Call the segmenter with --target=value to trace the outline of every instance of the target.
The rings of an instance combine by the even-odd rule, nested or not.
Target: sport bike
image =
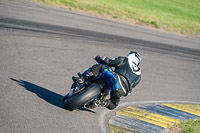
[[[86,80],[82,83],[77,82],[79,81],[74,81],[74,82],[71,87],[70,92],[65,96],[63,100],[64,102],[64,108],[71,111],[82,107],[85,108],[94,108],[100,106],[104,106],[105,102],[105,99],[109,96],[110,92],[110,91],[114,91],[118,89],[117,78],[111,68],[107,68],[109,69],[106,69],[96,77],[93,77]],[[79,78],[81,75],[79,72],[78,74]]]

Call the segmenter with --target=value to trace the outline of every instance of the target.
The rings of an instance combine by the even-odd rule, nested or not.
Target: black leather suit
[[[100,63],[101,64],[97,64],[91,67],[91,70],[94,74],[96,76],[102,72],[106,69],[106,66],[113,67],[114,67],[114,72],[115,72],[118,79],[118,85],[119,87],[117,91],[113,91],[111,92],[111,96],[107,106],[105,106],[109,109],[113,109],[117,107],[119,102],[120,102],[120,97],[126,96],[129,94],[131,94],[133,88],[140,82],[141,78],[141,71],[139,67],[137,67],[137,70],[134,70],[133,67],[129,65],[127,57],[123,57],[119,56],[118,58],[111,59],[107,57],[97,57],[95,58],[98,63]],[[132,70],[131,68],[132,67]]]

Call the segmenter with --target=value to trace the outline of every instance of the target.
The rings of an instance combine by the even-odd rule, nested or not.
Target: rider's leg
[[[120,97],[125,96],[126,96],[127,92],[126,91],[128,90],[126,90],[119,85],[119,86],[118,90],[114,91],[111,91],[111,98],[110,99],[105,101],[105,107],[106,107],[111,110],[117,107],[120,101]]]
[[[92,66],[91,69],[91,73],[92,71],[94,75],[97,76],[104,71],[107,67],[106,65],[100,64],[96,64]]]

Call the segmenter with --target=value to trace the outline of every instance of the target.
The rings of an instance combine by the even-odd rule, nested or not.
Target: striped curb
[[[112,116],[109,121],[109,127],[112,133],[124,133],[122,132],[131,133],[159,133],[163,132],[167,129],[179,123],[184,120],[195,119],[200,119],[200,105],[186,104],[144,104],[142,105],[128,106],[117,111],[115,116]]]

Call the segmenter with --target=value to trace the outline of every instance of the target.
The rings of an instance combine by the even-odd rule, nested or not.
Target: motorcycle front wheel
[[[83,90],[78,93],[79,94],[73,95],[64,100],[64,108],[68,110],[73,111],[73,110],[78,108],[87,103],[93,99],[97,97],[98,97],[101,92],[101,89],[99,85],[95,83],[92,84]]]

